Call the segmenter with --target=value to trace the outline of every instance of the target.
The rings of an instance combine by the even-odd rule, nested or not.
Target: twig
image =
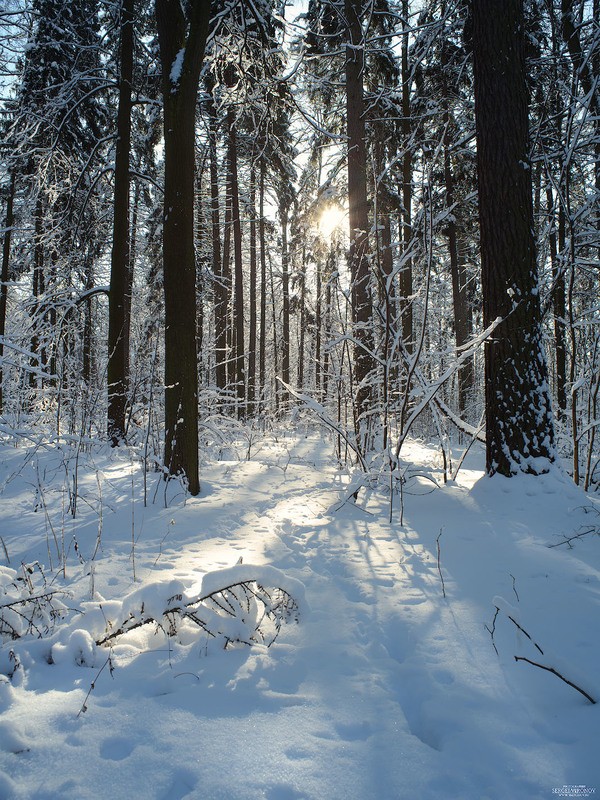
[[[540,653],[540,654],[544,655],[544,653],[540,646],[536,643],[527,631],[511,616],[507,614],[508,619],[530,640],[535,647]]]
[[[3,538],[0,535],[0,543],[4,552],[4,555],[8,564],[10,564],[10,560],[7,548]]]
[[[446,598],[445,584],[441,568],[441,559],[440,538],[443,532],[443,529],[440,529],[440,534],[436,537],[437,555],[437,566],[442,586],[443,597]]]
[[[538,663],[522,656],[514,656],[515,662],[523,661],[553,674],[580,693],[592,704],[596,704],[596,700],[584,690],[571,681],[564,677],[562,674],[552,667]]]
[[[93,681],[92,682],[81,707],[77,715],[77,719],[78,718],[87,711],[87,702],[92,692],[95,688],[96,682],[103,671],[108,665],[111,676],[112,676],[114,668],[113,668],[111,659],[111,655],[109,655],[106,660],[97,673]]]
[[[494,616],[492,622],[491,629],[486,623],[485,628],[490,634],[493,646],[497,656],[500,656],[496,645],[494,635],[495,637],[496,621],[499,613],[499,609],[500,608],[496,607]]]
[[[520,599],[516,589],[516,580],[514,576],[510,573],[509,574],[512,579],[513,585],[513,591],[516,597],[518,602],[520,602]]]
[[[587,535],[592,534],[600,535],[600,530],[596,527],[594,527],[569,537],[565,537],[562,541],[547,545],[550,548],[554,548],[566,544],[571,548],[572,546],[570,543],[574,540],[582,538]]]

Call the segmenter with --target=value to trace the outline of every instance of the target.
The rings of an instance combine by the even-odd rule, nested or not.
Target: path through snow
[[[21,684],[0,683],[0,797],[9,800],[251,800],[405,800],[534,800],[553,797],[568,784],[600,789],[597,751],[600,729],[599,710],[553,676],[512,659],[517,652],[530,654],[528,641],[500,614],[497,623],[495,655],[489,631],[496,595],[517,608],[523,627],[566,659],[566,667],[600,697],[597,677],[599,664],[600,546],[596,537],[583,538],[575,550],[546,547],[587,519],[580,507],[591,502],[559,476],[489,481],[470,463],[454,484],[406,498],[405,525],[387,523],[387,494],[382,486],[333,511],[349,478],[332,464],[328,444],[318,437],[290,438],[267,446],[251,461],[218,462],[205,469],[202,496],[164,508],[131,500],[131,467],[104,453],[99,469],[105,482],[102,551],[95,563],[94,589],[107,602],[132,590],[131,521],[136,535],[136,574],[140,582],[179,579],[191,584],[204,572],[242,562],[272,565],[303,582],[310,610],[297,625],[285,626],[272,648],[216,650],[204,638],[172,642],[153,632],[114,647],[114,673],[96,676],[105,656],[97,652],[95,669],[69,664],[47,665],[31,644]],[[33,510],[27,472],[7,482],[0,503],[1,532],[13,561],[44,559],[47,529]],[[90,513],[73,528],[81,553],[92,553],[98,520]],[[78,601],[90,600],[89,562],[81,568],[69,567],[68,576]],[[415,445],[409,456],[437,479],[433,450]],[[51,515],[59,515],[61,497],[47,488]],[[435,542],[440,532],[441,563],[447,596],[443,598]],[[16,454],[5,461],[3,479],[15,473]],[[93,680],[87,713],[77,715]],[[48,475],[52,454],[44,455]],[[94,470],[87,475],[92,493]]]

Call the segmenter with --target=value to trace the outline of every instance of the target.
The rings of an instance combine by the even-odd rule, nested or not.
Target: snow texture
[[[347,499],[350,476],[333,461],[330,441],[289,431],[262,442],[258,456],[245,461],[247,444],[240,443],[239,458],[204,464],[202,492],[196,499],[172,493],[163,504],[164,486],[155,475],[157,503],[143,504],[141,472],[134,471],[127,451],[96,450],[78,465],[79,515],[73,520],[65,509],[65,463],[75,469],[62,447],[27,451],[0,444],[0,532],[10,561],[0,569],[3,603],[24,596],[18,564],[39,561],[48,585],[72,593],[55,598],[67,609],[43,639],[21,627],[22,639],[5,641],[0,654],[0,794],[1,800],[293,800],[538,800],[600,790],[600,708],[552,674],[514,657],[547,663],[600,700],[600,540],[589,534],[565,546],[565,538],[596,523],[599,502],[574,487],[555,467],[542,476],[484,477],[482,449],[473,446],[456,480],[443,485],[436,451],[408,441],[401,452],[415,493],[405,492],[404,526],[397,511],[389,524],[389,483],[370,480],[355,503]],[[143,626],[100,647],[94,641],[141,609],[158,620],[167,608],[194,601],[228,584],[249,580],[286,589],[300,605],[299,622],[284,625],[272,646],[227,646],[185,620],[174,637],[155,624]],[[44,512],[40,510],[38,476],[44,476]]]

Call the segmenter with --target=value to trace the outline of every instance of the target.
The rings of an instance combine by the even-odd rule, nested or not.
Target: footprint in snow
[[[16,754],[27,752],[30,750],[30,746],[18,725],[10,722],[0,723],[0,751],[9,752]]]
[[[100,746],[100,753],[101,757],[107,760],[118,761],[126,759],[132,753],[134,746],[131,741],[125,738],[116,736],[105,739]]]
[[[164,800],[185,800],[187,797],[190,800],[199,796],[196,792],[197,778],[191,771],[184,769],[179,769],[175,774],[169,788],[164,796]]]
[[[369,722],[367,720],[355,723],[337,723],[335,726],[336,731],[341,738],[347,741],[365,741],[371,736],[373,731]]]

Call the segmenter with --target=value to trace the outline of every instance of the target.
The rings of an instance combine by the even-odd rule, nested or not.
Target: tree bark
[[[260,272],[260,317],[259,340],[259,380],[258,393],[261,403],[261,410],[264,406],[266,393],[266,349],[267,327],[267,269],[266,238],[265,195],[266,164],[263,157],[260,163],[259,192],[259,250]]]
[[[0,414],[2,414],[4,409],[3,396],[3,365],[4,339],[6,328],[6,321],[9,271],[12,229],[14,221],[13,208],[15,188],[15,172],[11,173],[6,204],[5,229],[3,240],[1,273],[0,276]]]
[[[412,199],[413,163],[411,137],[411,129],[410,86],[411,80],[409,66],[409,13],[408,0],[403,0],[402,8],[404,29],[402,37],[401,53],[402,115],[401,127],[403,147],[402,166],[402,207],[401,218],[403,262],[399,277],[399,287],[402,335],[402,340],[409,354],[414,350],[413,325],[413,267],[410,252],[412,236]]]
[[[290,382],[290,308],[289,275],[288,230],[288,212],[287,203],[281,202],[279,210],[279,214],[281,226],[281,254],[282,276],[282,362],[281,366],[282,380],[288,386]],[[281,387],[281,399],[284,404],[288,401],[288,391]]]
[[[130,268],[130,238],[129,215],[132,88],[134,52],[133,12],[134,0],[123,0],[121,8],[120,31],[120,61],[119,96],[117,118],[117,136],[114,179],[114,209],[109,302],[108,359],[107,375],[108,385],[108,409],[107,430],[112,446],[116,446],[125,439],[127,398],[129,379],[129,332],[131,303],[126,294],[131,291]]]
[[[248,409],[251,415],[255,415],[256,393],[256,376],[257,326],[257,236],[256,213],[256,170],[255,165],[253,161],[250,171],[250,195],[249,200],[250,222],[249,242],[250,258],[249,303],[249,331],[248,354]]]
[[[460,244],[460,232],[456,220],[457,210],[453,210],[448,221],[446,231],[450,263],[453,301],[453,309],[455,340],[457,349],[466,344],[472,335],[472,320],[467,295],[467,284],[466,265]],[[449,131],[450,115],[448,110],[444,115],[445,128],[444,145],[444,178],[446,194],[446,207],[451,209],[455,201],[455,189],[450,150],[450,135]],[[473,359],[469,358],[458,372],[458,411],[460,416],[464,416],[468,407],[469,393],[473,390],[474,380],[474,368]]]
[[[226,366],[227,352],[227,317],[228,291],[225,284],[222,264],[220,212],[217,143],[217,118],[212,95],[212,85],[207,82],[208,99],[207,104],[210,184],[212,261],[214,316],[215,354],[215,378],[217,388],[223,391],[227,384],[227,370]]]
[[[196,275],[194,245],[194,173],[195,113],[199,79],[209,27],[211,4],[209,0],[197,0],[189,6],[189,21],[185,17],[179,0],[157,0],[155,4],[162,74],[164,117],[164,160],[165,168],[163,246],[163,275],[165,307],[165,465],[170,475],[185,475],[190,493],[195,496],[200,490],[198,471],[198,386],[196,336]]]
[[[237,401],[237,414],[239,418],[244,418],[246,413],[245,392],[245,348],[244,325],[244,302],[242,248],[242,239],[239,194],[238,164],[237,153],[237,138],[235,128],[235,120],[233,108],[229,108],[227,116],[228,120],[228,192],[231,208],[233,236],[234,272],[233,321],[233,351],[232,356],[234,372],[235,389]]]
[[[364,70],[364,45],[361,21],[363,10],[361,0],[345,0],[345,13],[348,26],[345,62],[347,137],[347,157],[349,224],[349,264],[351,280],[351,298],[354,347],[353,364],[355,392],[354,404],[355,416],[355,430],[358,446],[363,450],[367,443],[367,417],[371,403],[371,389],[368,380],[372,367],[372,307],[370,295],[369,228],[367,189],[367,161],[365,135],[365,112],[363,82]]]
[[[533,226],[532,183],[529,162],[528,112],[523,49],[523,23],[522,0],[472,0],[477,156],[482,269],[483,322],[486,327],[499,317],[503,320],[485,346],[486,463],[488,474],[500,473],[507,476],[521,472],[542,473],[555,458],[553,426],[542,337],[541,317]]]

